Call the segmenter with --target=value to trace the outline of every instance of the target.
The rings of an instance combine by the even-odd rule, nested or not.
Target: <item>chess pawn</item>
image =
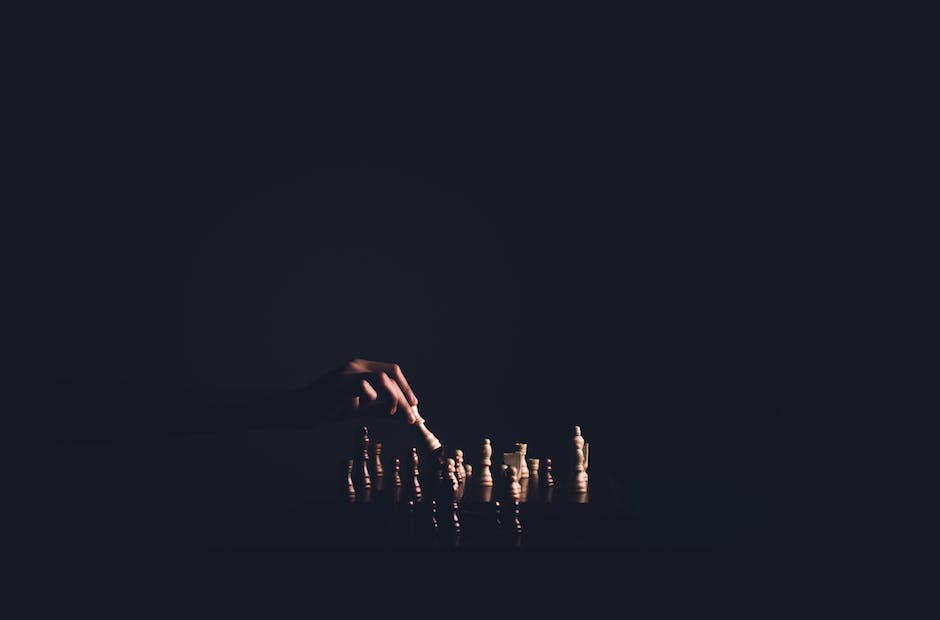
[[[518,480],[515,467],[509,466],[507,469],[508,482],[507,487],[508,495],[511,499],[519,501],[521,494],[521,486]]]
[[[399,458],[395,458],[393,462],[393,488],[400,488],[402,485],[400,474],[400,462]]]
[[[546,458],[545,461],[544,468],[542,472],[542,482],[543,486],[550,488],[554,486],[555,482],[552,473],[552,462],[551,458]]]
[[[455,473],[458,483],[462,483],[464,479],[465,472],[463,460],[463,451],[460,449],[456,449],[454,459]]]
[[[374,442],[372,446],[373,448],[373,470],[375,478],[380,478],[384,477],[384,469],[381,461],[382,443],[380,442]]]
[[[345,484],[345,491],[346,499],[350,502],[354,502],[356,498],[356,492],[353,480],[354,459],[348,459],[345,464],[346,479]]]
[[[469,480],[472,476],[472,467],[469,463],[465,463],[464,465],[465,475],[465,480],[469,481]]]
[[[516,443],[515,447],[520,456],[519,461],[518,476],[520,480],[524,479],[529,477],[529,469],[528,469],[526,456],[527,450],[527,443]]]
[[[456,473],[455,459],[451,458],[446,458],[446,471],[444,481],[445,486],[450,488],[450,490],[456,493],[459,483]]]
[[[360,462],[356,470],[356,482],[361,489],[371,489],[371,479],[369,471],[370,449],[370,440],[367,426],[361,426],[360,449]]]
[[[416,447],[412,447],[411,466],[411,482],[409,489],[415,502],[420,502],[422,499],[422,489],[420,483],[419,460]]]
[[[483,455],[481,461],[481,468],[479,485],[483,487],[493,487],[493,479],[490,467],[491,467],[492,448],[490,440],[486,438],[483,445]]]

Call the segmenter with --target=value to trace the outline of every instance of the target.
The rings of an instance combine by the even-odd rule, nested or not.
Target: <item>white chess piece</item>
[[[572,474],[572,484],[573,490],[579,493],[587,492],[588,482],[587,468],[588,446],[583,439],[580,426],[575,426],[575,434],[572,438],[574,467]]]
[[[446,477],[448,482],[456,493],[459,483],[455,473],[455,460],[452,458],[447,458],[446,463],[447,470],[446,473]]]
[[[516,468],[513,466],[508,466],[507,470],[508,480],[508,488],[509,494],[512,499],[519,500],[521,496],[522,488],[518,481]]]
[[[441,442],[426,428],[425,421],[420,415],[416,404],[415,406],[412,406],[413,411],[417,418],[414,424],[426,442],[430,452],[433,452],[441,447]]]
[[[455,464],[455,474],[459,482],[463,482],[466,471],[464,466],[463,453],[462,449],[456,449],[454,458]]]
[[[490,440],[485,437],[483,447],[483,455],[481,461],[480,486],[487,487],[493,487],[493,482],[492,474],[490,469],[491,463],[492,449]]]
[[[520,480],[525,479],[529,477],[529,471],[526,460],[527,447],[527,443],[515,443],[516,450],[520,455],[518,471]]]

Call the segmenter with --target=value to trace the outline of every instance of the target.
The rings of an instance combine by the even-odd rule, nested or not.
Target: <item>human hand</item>
[[[355,415],[398,416],[410,425],[421,420],[416,407],[418,400],[398,364],[361,359],[357,358],[349,361],[318,379],[303,390],[306,406],[310,406],[331,420]]]

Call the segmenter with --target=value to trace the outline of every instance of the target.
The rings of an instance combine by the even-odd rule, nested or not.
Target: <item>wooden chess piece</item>
[[[588,489],[588,476],[586,472],[588,460],[588,445],[583,439],[580,426],[575,426],[575,434],[572,439],[574,471],[572,473],[572,490],[577,493],[586,493]]]
[[[552,458],[546,458],[545,460],[543,472],[542,477],[542,482],[543,486],[548,487],[553,487],[555,483],[552,473]]]
[[[493,487],[493,479],[490,467],[491,467],[492,447],[489,439],[485,437],[483,447],[483,455],[481,461],[481,468],[479,480],[480,487]]]
[[[356,470],[356,482],[358,487],[364,489],[371,489],[371,479],[369,471],[370,449],[370,440],[367,426],[362,426],[359,446],[360,450],[360,462]]]
[[[458,514],[459,506],[457,498],[457,494],[459,483],[455,474],[455,459],[447,458],[447,470],[446,479],[444,487],[444,495],[451,513],[451,526],[456,533],[460,531],[460,524]]]
[[[384,470],[381,459],[382,446],[382,442],[375,442],[372,444],[373,450],[373,470],[375,478],[380,478],[384,477]]]
[[[472,467],[469,463],[465,463],[464,465],[465,475],[465,480],[469,482],[469,480],[472,476]]]
[[[419,460],[416,447],[412,447],[411,463],[411,482],[409,486],[409,491],[411,492],[412,498],[415,502],[420,502],[422,499],[422,489],[420,483]]]
[[[519,501],[521,494],[521,486],[518,481],[517,474],[515,467],[509,466],[506,471],[507,471],[508,480],[507,489],[508,496],[515,500]]]
[[[443,448],[441,443],[426,426],[426,422],[420,415],[418,411],[417,405],[411,407],[418,419],[413,423],[426,443],[429,452],[432,454]]]
[[[402,486],[402,483],[400,475],[400,462],[399,458],[395,458],[393,462],[393,487],[398,488]]]
[[[458,483],[462,483],[464,479],[465,472],[463,460],[463,451],[460,449],[456,449],[454,453],[454,459],[455,473]]]
[[[540,459],[536,458],[527,458],[526,462],[531,476],[538,477],[539,473]]]
[[[346,481],[345,488],[346,499],[350,502],[354,502],[356,499],[356,492],[353,480],[354,459],[348,459],[345,464]]]
[[[517,473],[519,480],[525,479],[529,477],[529,472],[526,459],[527,447],[527,443],[516,443],[515,447],[520,456],[519,459],[519,465],[517,471]]]
[[[454,492],[456,492],[459,485],[459,481],[456,475],[456,470],[455,459],[451,458],[446,458],[446,468],[444,478],[445,486],[450,488]]]

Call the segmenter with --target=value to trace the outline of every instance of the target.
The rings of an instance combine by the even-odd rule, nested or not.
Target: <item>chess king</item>
[[[589,450],[589,444],[585,442],[582,436],[580,426],[575,426],[575,433],[572,438],[573,458],[574,467],[572,481],[572,487],[575,492],[584,493],[588,491],[588,474],[587,474]]]

